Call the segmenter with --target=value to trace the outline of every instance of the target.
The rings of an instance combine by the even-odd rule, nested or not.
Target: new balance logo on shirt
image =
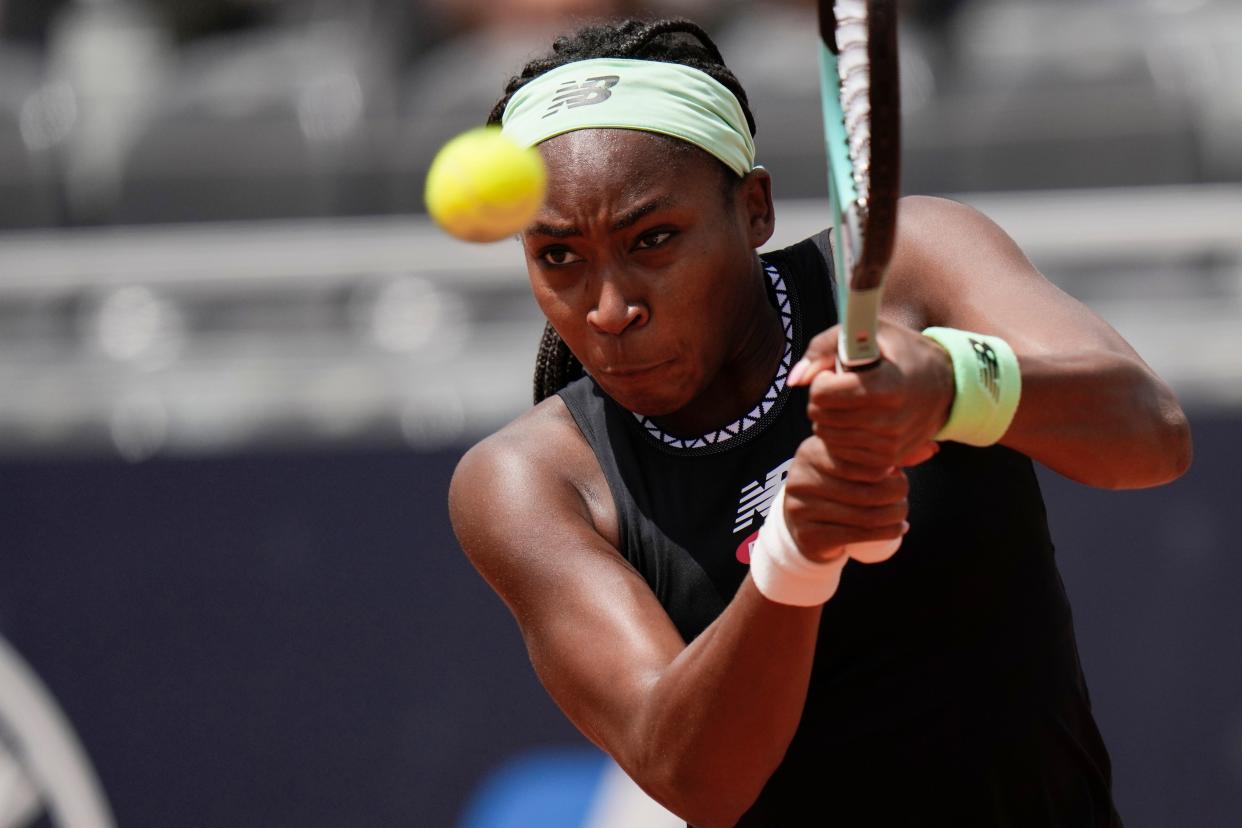
[[[742,487],[733,534],[738,533],[750,526],[757,516],[766,517],[770,509],[771,504],[784,480],[793,461],[792,457],[768,472],[762,484],[758,481],[753,481]]]
[[[611,75],[585,79],[581,84],[571,80],[558,87],[552,103],[542,117],[546,118],[559,112],[562,107],[569,109],[601,103],[611,96],[610,89],[619,83],[619,76]]]

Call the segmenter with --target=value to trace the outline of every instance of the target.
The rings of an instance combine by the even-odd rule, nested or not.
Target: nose
[[[602,282],[599,295],[595,307],[587,315],[588,324],[599,332],[616,336],[632,328],[638,328],[645,324],[649,316],[649,310],[643,302],[627,298],[625,294],[615,280],[606,278]]]

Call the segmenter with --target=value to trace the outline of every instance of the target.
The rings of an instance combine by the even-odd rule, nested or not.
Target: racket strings
[[[869,32],[866,0],[837,0],[833,7],[836,26],[837,63],[841,103],[845,124],[852,176],[857,196],[856,206],[865,210],[869,196],[871,144],[871,91],[870,64],[868,50]]]

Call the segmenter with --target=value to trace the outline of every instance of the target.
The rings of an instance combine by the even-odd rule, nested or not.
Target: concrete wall
[[[509,614],[458,552],[445,516],[445,490],[459,450],[423,454],[395,451],[252,455],[198,460],[11,460],[0,462],[0,633],[35,670],[77,730],[121,826],[454,825],[481,778],[513,754],[530,748],[585,745],[538,687]],[[1045,492],[1099,721],[1113,755],[1118,803],[1131,828],[1235,824],[1242,807],[1242,558],[1231,535],[1242,454],[1242,417],[1196,416],[1197,462],[1185,479],[1158,491],[1122,493],[1092,491],[1045,474]],[[13,698],[0,696],[0,749],[8,745],[4,718],[24,715]]]

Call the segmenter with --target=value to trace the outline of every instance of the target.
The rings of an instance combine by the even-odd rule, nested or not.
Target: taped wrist
[[[839,584],[842,569],[849,558],[845,555],[826,563],[811,561],[800,552],[785,522],[783,509],[785,490],[782,485],[752,548],[751,557],[751,576],[759,591],[771,601],[787,605],[808,607],[823,604],[833,596]]]
[[[999,337],[942,327],[929,327],[922,334],[936,341],[948,351],[953,365],[955,385],[955,395],[948,419],[934,438],[939,441],[953,441],[975,446],[988,446],[1000,441],[1010,425],[1017,409],[1021,393],[1021,378],[1018,360],[1009,344]]]

